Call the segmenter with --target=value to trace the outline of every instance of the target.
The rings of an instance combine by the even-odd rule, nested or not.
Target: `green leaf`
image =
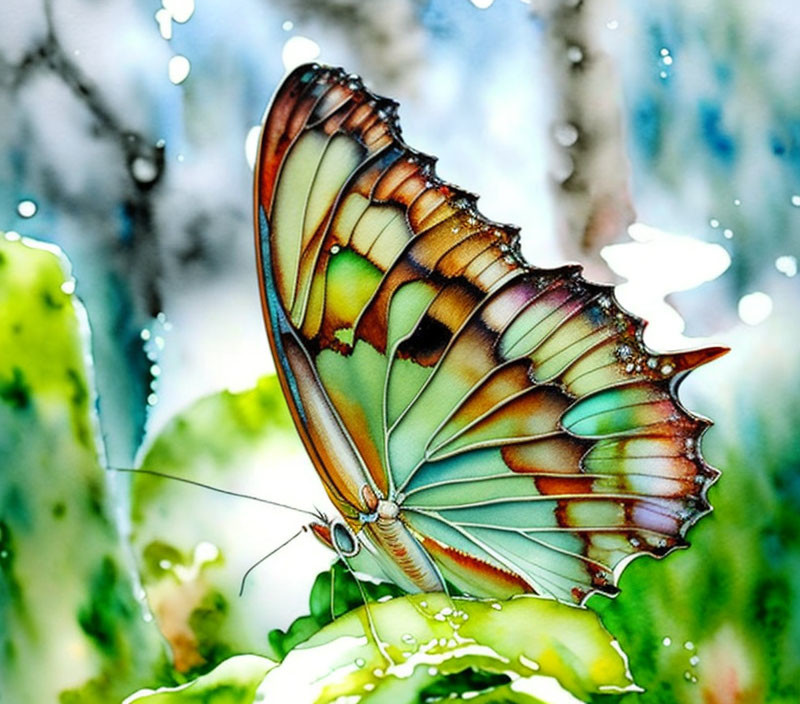
[[[112,520],[105,474],[98,462],[94,400],[85,362],[89,347],[88,329],[83,310],[72,295],[68,264],[56,248],[36,242],[0,237],[0,476],[0,697],[5,702],[116,702],[142,679],[157,680],[166,656],[156,629],[143,619],[143,606],[134,597],[134,581],[127,568],[128,559]]]
[[[254,701],[277,702],[293,701],[320,704],[336,701],[359,701],[365,704],[410,704],[418,702],[461,701],[483,704],[559,704],[580,702],[578,698],[601,692],[618,693],[635,690],[622,653],[591,611],[536,597],[520,597],[504,602],[475,601],[436,593],[403,597],[363,606],[340,618],[291,651],[280,665],[267,664],[264,675],[253,669],[247,696],[235,701],[247,704]],[[233,658],[196,683],[203,693],[210,682],[219,688],[234,683],[227,670],[237,658]],[[161,693],[158,699],[143,698],[145,704],[172,704],[217,700],[186,699],[189,688]]]
[[[424,593],[363,606],[334,622],[288,654],[281,665],[268,674],[258,692],[268,701],[280,701],[280,693],[288,691],[294,682],[297,701],[326,702],[347,696],[362,695],[364,703],[416,701],[416,693],[442,679],[471,669],[489,675],[506,675],[513,678],[555,677],[565,690],[580,698],[594,692],[631,690],[633,685],[623,657],[593,612],[536,597],[520,597],[504,602],[485,602]]]
[[[276,664],[267,658],[251,655],[239,655],[226,660],[211,672],[185,685],[173,688],[162,688],[158,690],[142,690],[125,700],[125,704],[211,704],[248,704],[254,701],[256,690],[266,674]]]

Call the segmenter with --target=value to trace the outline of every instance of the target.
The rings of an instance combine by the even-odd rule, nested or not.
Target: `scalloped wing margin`
[[[403,519],[452,583],[478,597],[533,591],[579,602],[594,590],[613,595],[621,567],[636,554],[663,555],[684,544],[687,528],[710,509],[705,494],[718,474],[701,459],[700,440],[709,423],[683,409],[676,390],[686,372],[726,352],[722,347],[661,355],[648,350],[642,340],[644,322],[621,309],[610,287],[588,283],[575,265],[549,271],[528,265],[519,254],[517,229],[491,222],[476,210],[476,196],[441,181],[433,170],[434,159],[407,147],[400,137],[395,103],[364,90],[360,80],[337,69],[308,64],[293,71],[279,90],[265,123],[257,173],[257,207],[269,221],[268,243],[272,261],[273,305],[279,304],[312,364],[327,403],[360,458],[377,493],[401,501]],[[350,471],[343,467],[327,468],[328,474]],[[358,506],[359,497],[349,493],[347,500]]]

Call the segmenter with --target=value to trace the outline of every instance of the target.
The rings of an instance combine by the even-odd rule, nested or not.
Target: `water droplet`
[[[12,230],[5,232],[4,236],[7,241],[18,241],[21,239],[21,235],[17,232]]]
[[[285,43],[282,50],[282,61],[287,71],[291,70],[305,63],[311,62],[320,55],[320,46],[314,41],[307,37],[297,35],[288,39]]]
[[[168,40],[172,39],[172,18],[170,14],[166,9],[160,8],[155,14],[155,20],[158,25],[160,33],[163,39]]]
[[[741,205],[741,200],[738,198],[737,198],[733,200],[733,204],[738,207],[739,206]]]
[[[671,374],[673,372],[674,368],[671,364],[664,364],[661,368],[661,373],[666,376],[667,375]]]
[[[502,610],[502,605],[496,602],[494,602],[491,604],[491,608],[498,611]]]
[[[428,667],[428,672],[429,676],[433,677],[438,675],[438,669],[434,667],[430,667],[429,669]]]
[[[17,206],[17,212],[19,216],[26,219],[34,216],[38,209],[37,204],[32,200],[28,199],[20,200]]]
[[[634,367],[635,368],[633,363],[628,363],[625,368],[625,370],[627,373],[631,373],[634,371]]]
[[[283,31],[287,31],[287,32],[292,30],[294,26],[293,22],[289,20],[287,20],[283,22],[282,27]]]
[[[493,4],[494,0],[471,0],[472,4],[479,9],[487,9]]]
[[[384,672],[381,668],[377,668],[373,670],[373,676],[377,678],[380,678],[384,676]]]
[[[794,256],[788,255],[784,255],[778,257],[775,261],[775,266],[778,271],[788,277],[794,277],[797,273],[798,269],[797,262],[797,258]]]
[[[170,14],[175,21],[182,24],[188,21],[194,12],[195,8],[194,0],[162,0],[162,5]]]
[[[773,304],[771,297],[763,292],[757,291],[744,296],[739,300],[738,307],[738,313],[741,320],[748,325],[758,325],[769,317],[772,312]]]
[[[159,561],[159,567],[164,570],[166,570],[171,569],[173,565],[171,561],[164,559],[163,559]]]
[[[412,643],[416,640],[414,636],[410,634],[404,634],[401,638],[402,641],[406,643]]]
[[[633,350],[628,344],[624,344],[617,348],[617,354],[620,359],[625,360],[630,359],[633,354]]]
[[[562,146],[567,147],[573,146],[577,141],[579,136],[579,132],[576,126],[571,123],[565,122],[555,126],[554,135],[556,142]]]
[[[155,344],[158,349],[163,350],[165,345],[165,342],[163,338],[157,335],[154,339]],[[168,323],[164,325],[165,329],[168,329],[172,326]]]
[[[658,366],[658,362],[657,358],[653,357],[649,357],[647,361],[647,365],[650,369],[654,369]]]
[[[131,172],[135,180],[141,183],[150,183],[154,181],[158,174],[157,164],[151,159],[143,157],[136,157],[131,164]]]
[[[426,601],[421,601],[420,603],[420,607],[423,608],[427,608],[427,604],[428,605]]]
[[[661,56],[668,56],[670,52],[669,51],[667,48],[662,48],[660,51]]]
[[[723,236],[727,239],[732,239],[734,235],[733,231],[731,229],[727,228],[723,230]]]
[[[175,55],[169,60],[168,67],[168,75],[169,79],[173,84],[178,85],[185,81],[189,74],[191,69],[191,65],[188,59],[182,55]]]
[[[718,228],[720,224],[719,220],[715,218],[711,218],[713,219],[710,219],[709,223],[712,228]]]
[[[156,317],[156,318],[158,322],[163,324],[166,320],[166,316],[164,312],[159,312]]]
[[[698,656],[696,655],[695,655],[691,657],[689,661],[692,666],[696,666],[698,665],[700,660]]]
[[[357,668],[362,668],[365,666],[366,662],[363,658],[359,658],[355,660],[355,664]]]
[[[140,335],[141,339],[145,341],[149,340],[151,336],[151,334],[150,330],[145,328],[141,330]]]
[[[154,393],[152,393],[147,396],[147,404],[151,406],[152,406],[156,405],[158,401],[158,396]]]
[[[150,368],[150,372],[152,376],[156,377],[160,375],[161,371],[160,367],[156,364],[152,364]]]
[[[663,64],[667,66],[671,66],[673,63],[673,58],[670,56],[665,56],[662,60]]]
[[[672,642],[671,638],[667,636],[662,641],[662,645],[666,647],[670,646]]]
[[[330,249],[330,253],[331,255],[335,255],[339,253],[341,251],[341,247],[338,245],[333,245]]]
[[[691,651],[695,649],[695,644],[691,641],[686,641],[684,644],[684,648],[687,650]]]
[[[583,60],[584,56],[583,50],[579,47],[574,45],[567,48],[566,54],[567,58],[571,63],[576,64],[580,63]]]
[[[791,202],[793,206],[798,207],[800,208],[800,195],[796,194],[795,194],[791,196]]]
[[[62,292],[68,295],[72,295],[75,291],[75,285],[76,283],[74,279],[70,279],[63,282],[60,287]]]
[[[607,28],[612,31],[618,29],[619,25],[619,24],[618,20],[614,19],[607,21],[606,26]]]
[[[151,613],[149,611],[145,611],[142,616],[143,620],[148,623],[153,621],[153,617]]]

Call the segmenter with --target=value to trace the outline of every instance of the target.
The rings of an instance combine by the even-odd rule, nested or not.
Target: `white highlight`
[[[666,303],[665,298],[670,293],[692,289],[721,275],[731,264],[731,257],[722,245],[703,242],[691,237],[668,233],[641,223],[635,223],[627,230],[634,242],[607,246],[602,249],[601,255],[613,271],[628,280],[616,288],[617,296],[624,307],[650,321],[645,333],[646,342],[654,348],[667,349],[685,348],[697,343],[683,336],[685,323],[676,310]]]
[[[191,65],[188,59],[182,55],[175,55],[169,60],[168,67],[168,75],[171,82],[176,85],[181,84],[188,76],[191,69]]]
[[[35,202],[29,199],[25,199],[20,201],[17,206],[17,212],[20,217],[27,218],[33,217],[36,213],[38,208]]]
[[[320,54],[320,47],[316,42],[309,38],[302,36],[295,36],[288,39],[284,45],[282,52],[282,61],[286,70],[289,71],[303,64],[315,60]]]
[[[741,298],[738,304],[738,313],[741,320],[745,323],[752,326],[758,325],[767,319],[773,311],[773,303],[771,297],[763,292],[757,291],[746,295]]]
[[[178,23],[186,23],[191,17],[195,10],[195,5],[194,0],[162,0],[162,4],[164,8],[171,16],[174,21]]]
[[[472,4],[479,9],[487,9],[493,4],[494,0],[471,0]]]
[[[249,129],[246,137],[244,147],[246,160],[251,170],[253,170],[255,165],[259,140],[261,129],[261,125],[256,125]]]
[[[791,255],[784,255],[778,257],[775,262],[775,266],[778,271],[788,277],[794,277],[797,273],[798,269],[796,257]]]

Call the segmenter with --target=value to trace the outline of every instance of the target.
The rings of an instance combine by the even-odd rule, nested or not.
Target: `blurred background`
[[[79,315],[91,353],[87,385],[100,465],[173,470],[195,463],[207,480],[307,508],[326,501],[281,406],[261,317],[252,242],[252,169],[261,117],[284,73],[303,62],[317,60],[360,74],[371,90],[398,100],[404,137],[411,146],[439,157],[439,175],[481,195],[480,208],[489,218],[522,226],[522,251],[537,266],[579,261],[592,279],[617,283],[620,302],[651,322],[644,339],[660,351],[713,342],[730,346],[731,354],[689,378],[681,395],[687,406],[715,420],[703,451],[724,474],[709,496],[716,510],[690,533],[694,548],[662,562],[640,559],[624,575],[618,600],[591,600],[629,656],[634,677],[647,690],[626,702],[798,702],[800,673],[800,375],[797,258],[800,254],[800,19],[792,0],[651,0],[238,0],[227,2],[180,0],[5,0],[0,9],[0,228],[9,242],[23,237],[57,246],[71,263],[71,286],[86,311]],[[263,634],[305,613],[310,585],[331,559],[312,539],[299,541],[256,573],[242,601],[235,597],[243,570],[300,527],[296,516],[161,482],[128,491],[128,478],[111,475],[106,487],[118,512],[108,520],[132,536],[134,620],[149,624],[154,614],[174,654],[186,645],[183,672],[206,668],[231,652],[270,651]],[[48,478],[14,479],[6,472],[0,528],[13,524],[11,490],[32,492]],[[46,555],[65,552],[58,542],[43,546],[27,569],[48,569]],[[6,581],[0,601],[9,634],[21,627],[7,611],[14,592]],[[0,450],[8,468],[16,447],[9,432]],[[216,623],[211,631],[190,618],[199,608]]]

